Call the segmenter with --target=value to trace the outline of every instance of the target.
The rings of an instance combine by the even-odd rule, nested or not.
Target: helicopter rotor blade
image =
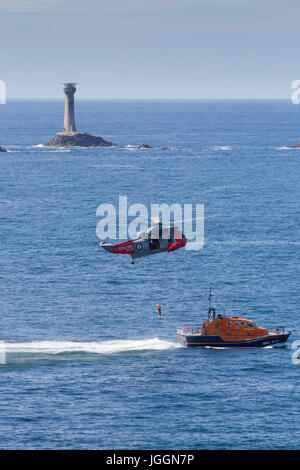
[[[221,216],[223,214],[215,214],[215,215],[200,217],[195,217],[187,219],[177,219],[172,222],[171,221],[167,224],[164,224],[159,217],[149,217],[147,223],[147,218],[145,218],[145,222],[139,222],[138,225],[149,228],[152,226],[155,226],[161,224],[165,226],[170,227],[174,226],[176,228],[179,228],[175,225],[178,224],[182,225],[188,222],[205,219],[214,218]],[[128,220],[127,223],[121,223],[117,221],[114,219],[109,219],[108,218],[107,223],[116,223],[116,227],[128,227],[128,225],[135,219],[131,220]],[[148,224],[151,220],[152,224]]]
[[[174,224],[180,224],[196,220],[199,220],[218,217],[222,215],[223,214],[216,214],[214,215],[201,217],[197,217],[186,219],[178,219],[174,220]]]

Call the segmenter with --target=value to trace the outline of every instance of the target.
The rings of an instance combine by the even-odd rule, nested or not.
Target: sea
[[[110,148],[54,148],[41,146],[63,127],[64,104],[62,100],[10,101],[0,107],[0,142],[9,152],[0,154],[0,360],[0,449],[300,449],[299,404],[300,343],[299,292],[299,243],[300,149],[286,148],[300,141],[300,107],[286,100],[220,100],[170,101],[76,100],[76,127],[119,144]],[[118,207],[119,196],[126,196],[129,204],[175,204],[204,204],[204,245],[198,250],[183,249],[140,259],[132,266],[130,256],[114,256],[99,247],[96,233],[98,205],[105,203]],[[177,344],[177,327],[201,324],[207,317],[207,294],[211,284],[218,313],[248,318],[271,331],[282,324],[293,333],[285,346],[247,349],[185,348]],[[137,149],[142,142],[151,145],[152,149]],[[156,306],[160,302],[163,317],[158,317]]]

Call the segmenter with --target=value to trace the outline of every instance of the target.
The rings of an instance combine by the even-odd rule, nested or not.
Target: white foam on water
[[[282,147],[275,147],[275,149],[280,150],[296,150],[300,149],[300,145],[299,147],[292,147],[284,146]]]
[[[156,338],[150,338],[152,339],[136,340],[117,340],[98,342],[88,342],[66,341],[62,340],[58,341],[38,341],[14,343],[5,343],[5,348],[6,354],[12,353],[15,354],[57,354],[77,352],[101,354],[110,354],[134,351],[161,350],[165,350],[178,347],[177,343],[163,340]]]
[[[13,204],[13,201],[11,200],[0,199],[0,205],[8,205]]]
[[[69,152],[72,150],[68,149],[58,148],[60,149],[54,150],[44,150],[45,153],[60,153]]]
[[[214,145],[213,150],[219,151],[217,150],[221,150],[225,151],[233,149],[230,147],[232,146],[215,146]]]
[[[70,152],[70,149],[65,147],[59,146],[46,146],[43,144],[36,144],[38,145],[30,146],[30,148],[44,148],[42,149],[46,152],[56,152],[61,151]],[[79,147],[74,147],[77,148],[81,148]]]

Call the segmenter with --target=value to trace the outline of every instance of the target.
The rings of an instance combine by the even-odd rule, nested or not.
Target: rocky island
[[[116,144],[112,142],[105,140],[101,137],[94,136],[86,132],[62,132],[56,134],[52,139],[43,144],[45,146],[51,146],[68,147],[72,146],[87,147],[107,147],[116,146]]]
[[[107,141],[101,137],[94,136],[86,132],[77,132],[75,124],[75,116],[74,95],[76,91],[76,83],[66,82],[68,83],[64,83],[65,103],[64,130],[65,131],[56,133],[52,139],[43,144],[44,146],[69,147],[73,146],[86,147],[107,147],[116,146],[114,142]]]

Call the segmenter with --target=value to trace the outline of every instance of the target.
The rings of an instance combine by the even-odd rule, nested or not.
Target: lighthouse
[[[75,113],[74,98],[77,83],[73,82],[63,82],[64,87],[65,99],[64,132],[57,132],[52,139],[44,143],[44,146],[55,147],[109,147],[116,146],[116,144],[106,140],[99,136],[94,136],[86,132],[77,132],[75,124]]]
[[[74,83],[66,82],[68,83],[64,83],[65,103],[64,127],[64,133],[69,133],[76,132],[75,119],[74,95],[76,91],[76,84],[78,83]]]

